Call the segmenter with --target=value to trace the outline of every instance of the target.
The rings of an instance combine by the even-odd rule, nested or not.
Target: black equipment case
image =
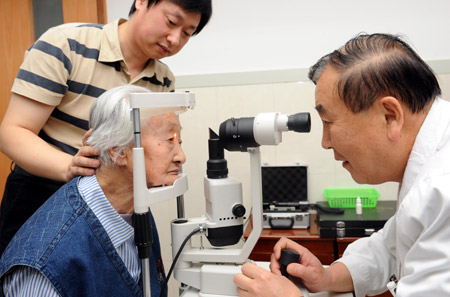
[[[275,229],[309,228],[308,196],[307,165],[279,166],[271,166],[265,165],[261,167],[262,181],[263,211],[263,227]]]
[[[376,208],[363,208],[362,215],[357,215],[355,208],[345,208],[343,214],[334,214],[322,211],[318,208],[318,218],[319,232],[321,237],[336,237],[340,238],[347,237],[360,237],[369,236],[383,227],[387,220],[395,214],[397,201],[378,201]],[[328,202],[324,201],[316,203],[324,208],[328,208]]]

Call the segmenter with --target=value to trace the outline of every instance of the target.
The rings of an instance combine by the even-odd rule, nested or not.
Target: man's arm
[[[87,157],[89,156],[96,156],[98,152],[97,148],[83,146],[75,156],[70,155],[54,148],[39,137],[38,134],[50,116],[55,107],[41,103],[17,94],[13,93],[7,110],[0,127],[0,149],[18,165],[34,175],[60,181],[67,181],[78,175],[91,175],[95,173],[95,169],[100,165],[98,160]]]

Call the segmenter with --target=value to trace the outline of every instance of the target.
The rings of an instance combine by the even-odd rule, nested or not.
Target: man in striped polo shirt
[[[156,92],[174,91],[174,76],[167,66],[158,60],[178,53],[193,35],[198,34],[208,22],[212,12],[211,0],[135,0],[128,20],[121,19],[107,25],[91,24],[65,24],[48,30],[28,50],[13,85],[10,103],[0,128],[0,150],[14,161],[15,166],[6,183],[0,214],[0,254],[23,223],[64,183],[79,175],[92,175],[100,164],[95,157],[99,152],[94,147],[83,146],[82,139],[88,128],[88,115],[91,104],[105,91],[115,86],[127,84],[142,86]]]

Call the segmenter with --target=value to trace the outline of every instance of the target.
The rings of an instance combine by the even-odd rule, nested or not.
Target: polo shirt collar
[[[104,25],[103,29],[104,33],[101,40],[99,59],[100,62],[112,62],[125,60],[124,59],[121,51],[119,39],[118,28],[119,24],[127,21],[124,19],[118,19],[112,23]]]

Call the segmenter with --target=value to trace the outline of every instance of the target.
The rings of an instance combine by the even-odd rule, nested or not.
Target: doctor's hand
[[[275,274],[281,276],[281,273],[279,261],[282,249],[294,250],[300,254],[300,263],[292,263],[287,266],[287,272],[292,276],[302,279],[304,286],[311,292],[328,291],[331,274],[326,270],[316,256],[315,256],[307,249],[293,241],[286,238],[281,238],[275,245],[273,250],[274,252],[271,256],[270,270]]]
[[[242,274],[236,274],[234,277],[234,282],[237,286],[237,292],[240,297],[249,297],[253,296],[264,297],[277,297],[304,296],[301,292],[290,280],[283,276],[275,274],[251,263],[245,263],[242,268]]]
[[[97,157],[99,154],[99,150],[95,147],[90,146],[86,145],[86,141],[92,133],[92,128],[83,135],[82,142],[83,145],[73,157],[67,171],[67,181],[69,181],[73,178],[77,176],[89,176],[95,174],[96,168],[100,167],[100,160],[91,157]]]

